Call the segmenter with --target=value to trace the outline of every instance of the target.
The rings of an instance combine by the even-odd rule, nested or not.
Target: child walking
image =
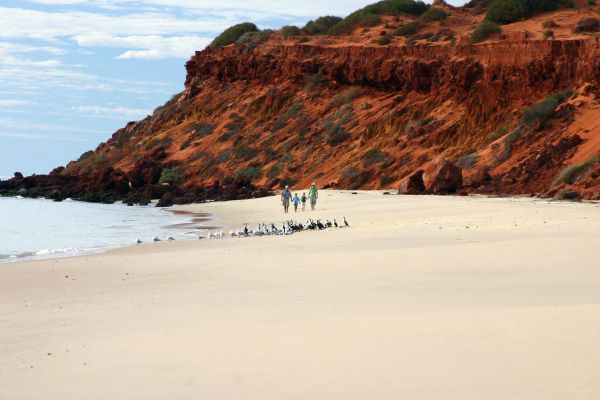
[[[297,192],[294,196],[293,201],[294,207],[294,211],[297,212],[297,209],[300,202],[300,197],[299,199]]]
[[[305,211],[307,199],[306,193],[304,192],[301,198],[302,207],[302,211]]]

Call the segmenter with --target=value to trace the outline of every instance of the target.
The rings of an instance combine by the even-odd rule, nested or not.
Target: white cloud
[[[16,119],[0,117],[0,124],[2,128],[20,131],[32,131],[65,132],[84,133],[106,135],[105,131],[97,129],[93,129],[85,127],[65,125],[60,125],[52,123],[36,123],[27,121],[20,119]]]
[[[5,108],[21,107],[24,106],[37,104],[34,102],[29,100],[11,99],[0,99],[0,109]]]
[[[84,93],[88,91],[134,93],[138,94],[157,93],[164,93],[168,87],[167,83],[142,80],[129,80],[99,77],[73,68],[41,68],[30,65],[22,65],[18,66],[7,66],[0,69],[0,82],[4,93],[20,93],[32,95],[38,92],[53,88],[57,88],[67,92],[75,91]]]
[[[121,15],[109,15],[98,13],[75,11],[47,12],[27,9],[0,7],[0,24],[3,28],[0,32],[0,37],[9,38],[26,38],[50,41],[66,37],[72,37],[80,35],[94,35],[98,34],[118,36],[139,35],[172,35],[191,34],[199,32],[219,32],[233,23],[235,19],[218,16],[201,19],[182,18],[166,13],[150,12]]]
[[[53,47],[43,46],[34,46],[16,43],[6,42],[0,42],[0,65],[9,66],[23,66],[46,67],[56,67],[62,64],[60,61],[55,59],[33,60],[21,57],[21,54],[30,53],[46,53],[61,54],[61,50]]]
[[[80,142],[87,141],[85,138],[73,136],[57,135],[45,135],[32,133],[28,133],[10,132],[0,131],[0,137],[16,138],[21,139],[31,139],[53,141],[71,141]]]
[[[149,35],[115,36],[103,34],[97,34],[93,35],[78,35],[73,38],[80,46],[91,46],[121,48],[136,49],[127,51],[119,55],[117,58],[122,59],[139,58],[146,59],[169,58],[167,57],[187,58],[194,54],[196,50],[204,48],[210,43],[212,39],[207,37],[193,36],[187,36],[165,37],[157,35]]]
[[[98,115],[121,116],[132,117],[140,117],[148,115],[152,110],[121,107],[114,107],[92,106],[78,106],[73,108],[73,110],[79,113],[91,114]]]
[[[100,8],[110,7],[137,6],[141,5],[213,12],[217,10],[232,10],[245,15],[249,12],[260,13],[266,17],[274,15],[283,15],[307,17],[331,14],[343,16],[365,5],[375,2],[375,0],[346,0],[342,1],[336,0],[306,0],[302,1],[292,0],[248,0],[242,1],[234,0],[116,0],[29,0],[29,2],[54,5],[83,4]]]
[[[54,46],[36,46],[27,44],[10,42],[0,42],[0,53],[12,54],[35,53],[49,53],[55,55],[61,55],[65,54],[65,50]]]

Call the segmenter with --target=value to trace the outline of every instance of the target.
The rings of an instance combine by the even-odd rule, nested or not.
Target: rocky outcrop
[[[151,180],[138,187],[131,185],[132,180],[136,179],[137,175],[129,176],[122,171],[110,167],[93,171],[86,175],[63,175],[59,174],[41,175],[35,175],[21,179],[17,176],[5,181],[0,180],[0,195],[10,196],[39,197],[60,201],[70,198],[88,202],[111,203],[118,201],[129,204],[148,205],[152,199],[159,199],[157,206],[166,207],[176,204],[185,204],[195,202],[203,202],[209,200],[229,200],[253,198],[267,196],[270,192],[264,189],[257,188],[247,181],[241,180],[233,180],[228,184],[222,184],[215,182],[207,187],[198,187],[191,190],[185,189],[178,185],[163,185],[155,183]],[[150,172],[144,173],[142,170],[141,175],[150,176]],[[155,167],[152,163],[151,169]]]
[[[462,186],[462,173],[461,169],[452,163],[446,160],[437,160],[425,170],[422,176],[426,193],[437,194],[441,194],[456,193]]]
[[[401,183],[398,190],[399,194],[421,194],[425,192],[425,185],[423,181],[423,176],[424,172],[423,170],[419,170],[404,179]]]

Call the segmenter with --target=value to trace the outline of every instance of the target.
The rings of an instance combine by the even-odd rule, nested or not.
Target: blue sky
[[[302,24],[312,18],[328,14],[342,16],[373,1],[355,0],[289,0],[277,1],[255,0],[21,0],[1,0],[0,5],[0,131],[0,177],[11,176],[16,170],[25,174],[45,173],[76,158],[82,153],[95,147],[128,121],[141,119],[182,89],[185,76],[184,64],[194,51],[203,49],[212,38],[229,26],[239,22],[251,21],[263,28],[276,28],[286,24]]]

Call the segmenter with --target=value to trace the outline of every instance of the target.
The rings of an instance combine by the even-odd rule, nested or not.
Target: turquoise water
[[[146,206],[128,207],[119,203],[112,205],[86,203],[68,200],[60,203],[41,199],[13,198],[0,197],[0,263],[20,260],[84,254],[103,251],[112,248],[135,244],[137,238],[149,243],[155,235],[164,240],[170,236],[176,239],[182,239],[196,237],[189,231],[172,225],[186,223],[192,218],[188,215],[177,215],[167,210]]]

